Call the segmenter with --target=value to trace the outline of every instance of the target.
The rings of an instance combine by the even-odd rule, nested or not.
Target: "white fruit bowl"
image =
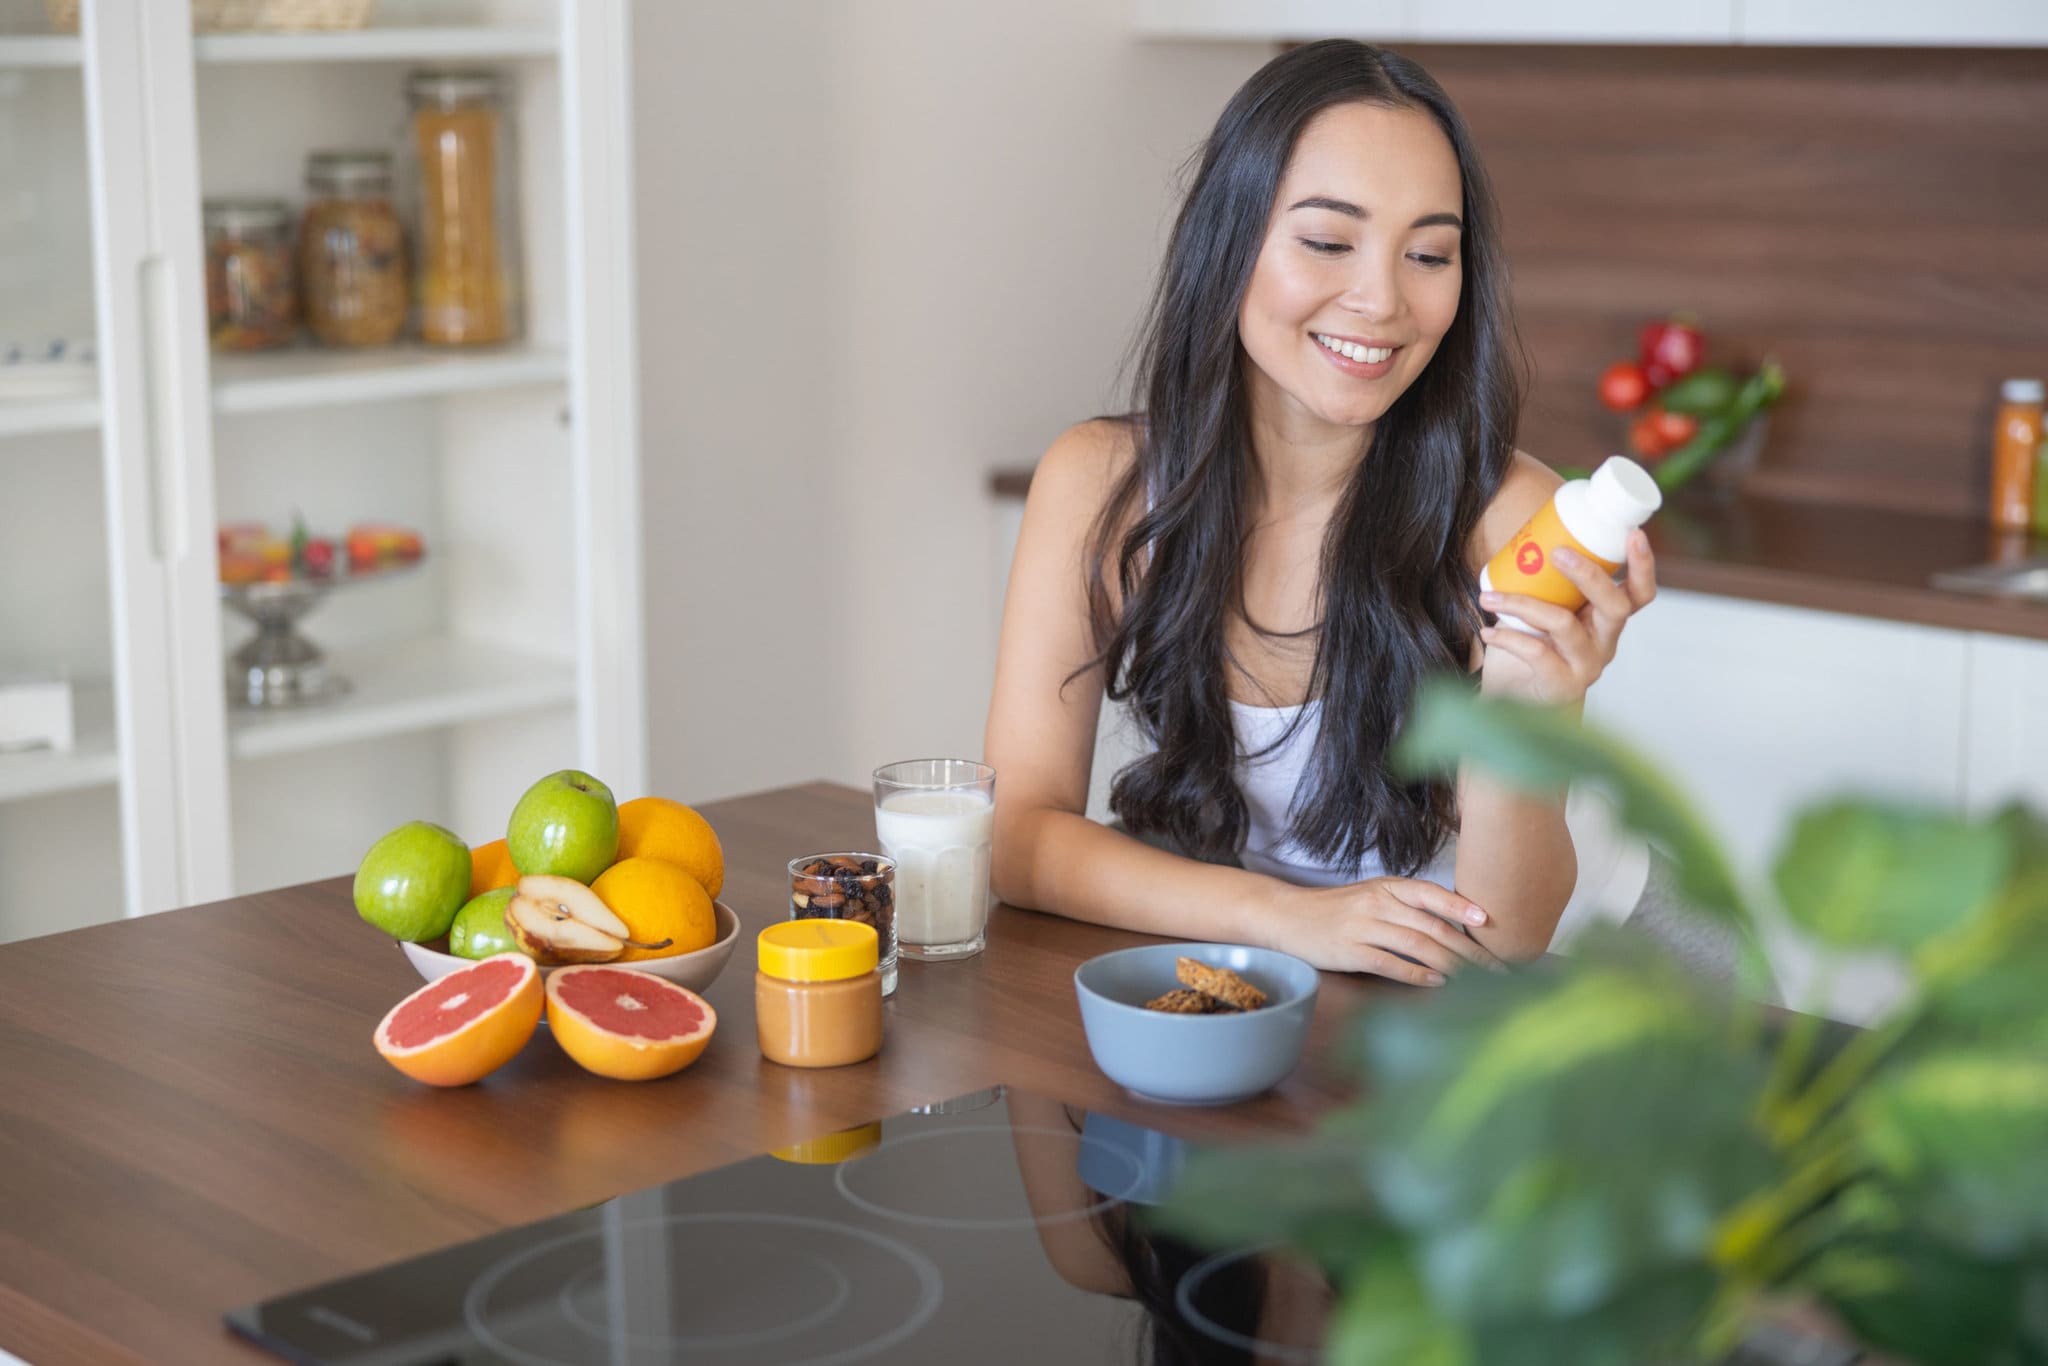
[[[740,923],[736,913],[721,900],[714,903],[719,936],[712,945],[694,952],[622,963],[617,966],[645,971],[695,991],[702,991],[716,979],[727,964],[739,939]],[[423,944],[400,941],[400,946],[416,970],[429,982],[474,962]],[[540,970],[544,977],[554,969],[544,965]]]

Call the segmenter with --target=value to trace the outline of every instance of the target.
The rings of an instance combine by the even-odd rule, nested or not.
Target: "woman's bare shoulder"
[[[1040,501],[1041,489],[1056,503],[1092,513],[1100,509],[1109,493],[1128,470],[1136,455],[1136,425],[1131,418],[1103,417],[1074,424],[1055,440],[1036,466],[1031,487],[1034,501]]]
[[[1475,529],[1468,553],[1475,568],[1488,560],[1538,511],[1548,502],[1564,481],[1555,471],[1528,453],[1516,450],[1506,475]]]

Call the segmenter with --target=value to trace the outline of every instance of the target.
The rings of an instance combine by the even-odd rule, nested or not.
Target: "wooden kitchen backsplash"
[[[1767,351],[1780,357],[1792,381],[1750,489],[1766,495],[1975,514],[1985,506],[1990,421],[1998,380],[2022,374],[2048,378],[2048,51],[1827,50],[1724,47],[1693,49],[1403,46],[1445,84],[1471,123],[1504,205],[1522,330],[1536,378],[1521,434],[1524,448],[1553,462],[1585,464],[1622,447],[1623,422],[1597,405],[1594,380],[1608,362],[1632,354],[1639,323],[1674,309],[1694,310],[1710,337],[1710,357],[1752,363]]]

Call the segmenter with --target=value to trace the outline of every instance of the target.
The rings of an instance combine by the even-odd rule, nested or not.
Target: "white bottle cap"
[[[1639,465],[1623,456],[1615,455],[1605,460],[1590,477],[1589,502],[1600,515],[1628,528],[1640,527],[1662,504],[1662,493],[1654,479]]]
[[[2044,385],[2040,379],[2009,379],[2003,382],[2002,395],[2004,402],[2027,404],[2040,404],[2044,402]]]

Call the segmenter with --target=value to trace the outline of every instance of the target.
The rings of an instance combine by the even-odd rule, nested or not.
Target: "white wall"
[[[997,625],[987,569],[1000,515],[985,490],[989,470],[1032,461],[1068,423],[1120,406],[1116,378],[1170,219],[1174,175],[1231,93],[1271,52],[1261,45],[1148,46],[1129,38],[1125,6],[1112,0],[1046,0],[1030,5],[961,4],[954,0],[818,0],[706,5],[643,0],[634,12],[652,788],[695,800],[820,776],[858,783],[880,761],[929,754],[979,755]]]

